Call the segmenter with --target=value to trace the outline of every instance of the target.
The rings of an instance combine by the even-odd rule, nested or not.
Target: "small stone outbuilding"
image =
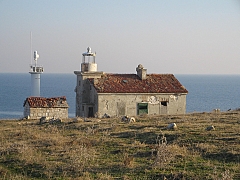
[[[40,97],[29,97],[25,100],[23,105],[24,109],[24,117],[28,117],[31,119],[38,119],[42,117],[51,118],[57,118],[64,119],[68,118],[68,107],[69,107],[65,96],[61,96],[63,97],[54,97],[50,98]]]

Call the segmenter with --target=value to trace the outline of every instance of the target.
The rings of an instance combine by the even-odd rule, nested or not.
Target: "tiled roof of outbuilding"
[[[138,75],[134,74],[105,74],[100,78],[94,79],[92,78],[88,80],[94,85],[94,87],[98,93],[188,93],[188,92],[182,84],[177,80],[173,74],[148,74],[146,79],[145,80],[141,80]]]
[[[24,107],[27,102],[28,102],[28,103],[31,108],[49,108],[64,107],[68,107],[68,104],[65,96],[61,96],[63,97],[54,97],[50,98],[38,97],[30,97],[26,98],[25,102],[24,100],[24,105],[23,105]]]

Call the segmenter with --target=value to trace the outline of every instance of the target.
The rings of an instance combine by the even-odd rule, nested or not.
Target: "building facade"
[[[69,107],[65,96],[61,97],[46,98],[42,97],[28,97],[24,102],[24,117],[28,117],[31,119],[39,119],[42,117],[46,117],[47,119],[54,118],[67,119],[68,117],[68,107]]]
[[[77,76],[77,84],[75,89],[76,95],[76,116],[85,117],[98,117],[100,118],[105,116],[116,117],[125,115],[134,116],[145,114],[153,115],[166,114],[184,114],[186,111],[186,97],[188,92],[175,77],[173,74],[147,74],[147,70],[140,63],[136,69],[136,74],[111,74],[97,71],[97,66],[95,62],[95,54],[89,51],[90,47],[87,53],[83,53],[83,61],[81,65],[81,71],[73,71]],[[86,56],[94,57],[94,61],[85,62]]]

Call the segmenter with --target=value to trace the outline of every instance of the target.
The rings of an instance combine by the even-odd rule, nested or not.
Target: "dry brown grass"
[[[120,118],[96,119],[91,119],[87,122],[81,121],[75,122],[71,119],[66,120],[62,123],[56,124],[41,124],[37,121],[4,120],[0,121],[0,179],[115,179],[211,179],[215,180],[220,179],[240,179],[240,111],[234,112],[212,113],[199,113],[182,115],[156,116],[152,116],[136,117],[137,122],[133,123],[125,123],[121,122]],[[174,130],[165,129],[169,123],[176,123],[178,128]],[[212,125],[215,127],[215,131],[205,131],[206,127]]]

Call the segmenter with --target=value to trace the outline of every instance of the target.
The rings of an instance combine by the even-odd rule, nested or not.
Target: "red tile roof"
[[[25,102],[24,100],[24,105],[23,105],[24,107],[27,102],[28,102],[29,106],[32,108],[45,108],[62,107],[68,107],[68,102],[67,104],[66,97],[64,96],[60,97],[54,97],[50,98],[38,97],[30,97],[26,98]]]
[[[173,74],[148,74],[146,79],[145,80],[141,80],[138,75],[134,74],[105,74],[100,78],[94,79],[92,78],[88,80],[94,85],[94,87],[98,93],[188,93],[188,92],[175,77]]]

